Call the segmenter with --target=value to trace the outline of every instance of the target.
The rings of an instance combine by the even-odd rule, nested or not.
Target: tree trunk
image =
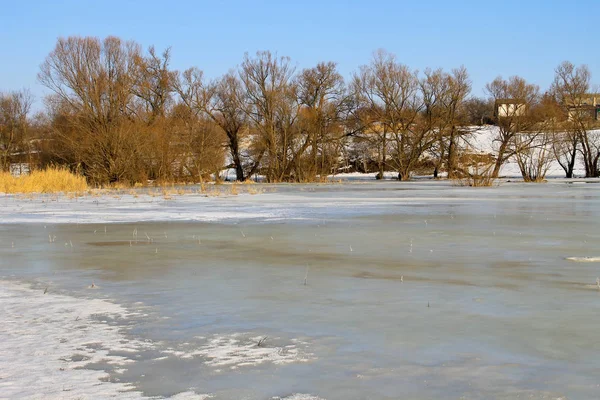
[[[566,172],[566,178],[573,178],[574,174],[574,167],[576,159],[577,147],[578,146],[574,146],[571,156],[568,163],[568,168]]]
[[[455,148],[455,142],[454,127],[452,127],[448,149],[447,165],[448,179],[454,179],[456,174],[455,173],[456,158],[455,153],[456,153]]]
[[[573,168],[572,164],[570,164],[566,173],[566,178],[573,178]]]
[[[385,166],[387,154],[386,150],[387,146],[386,139],[386,135],[384,132],[383,136],[382,145],[382,154],[379,167],[379,174],[377,174],[381,177],[377,179],[383,179],[384,174],[385,170]]]
[[[229,147],[233,162],[235,167],[236,173],[236,180],[241,182],[245,180],[246,178],[244,174],[244,171],[239,152],[239,148],[238,137],[237,133],[227,132],[227,136],[229,140]]]
[[[502,165],[503,165],[504,161],[504,157],[506,150],[507,145],[503,142],[500,146],[497,159],[496,160],[492,174],[492,178],[498,178],[499,173]]]

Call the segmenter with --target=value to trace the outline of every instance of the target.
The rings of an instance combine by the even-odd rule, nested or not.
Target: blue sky
[[[39,106],[45,90],[37,81],[38,67],[53,48],[58,37],[71,35],[104,37],[108,35],[134,40],[144,47],[154,45],[159,50],[172,46],[172,67],[180,70],[196,65],[210,77],[217,77],[240,64],[244,53],[268,50],[289,56],[299,69],[310,67],[321,61],[336,61],[340,71],[348,79],[359,66],[369,62],[374,50],[383,48],[397,55],[399,61],[419,70],[429,67],[449,69],[462,65],[466,66],[473,82],[473,95],[482,96],[485,84],[498,76],[519,75],[545,89],[551,83],[554,68],[563,60],[590,66],[594,83],[600,83],[600,0],[544,1],[439,1],[435,0],[407,1],[311,1],[175,1],[86,1],[82,0],[30,1],[3,2],[0,22],[0,91],[28,88],[37,96]]]

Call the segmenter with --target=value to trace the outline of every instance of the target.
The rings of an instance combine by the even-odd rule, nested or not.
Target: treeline
[[[239,182],[260,174],[267,182],[310,182],[340,171],[379,172],[396,171],[400,180],[409,179],[414,172],[446,173],[450,179],[484,171],[495,178],[506,161],[516,159],[526,180],[542,179],[550,161],[558,160],[568,176],[572,176],[576,158],[582,157],[588,176],[599,176],[600,135],[592,130],[596,122],[588,112],[571,112],[590,90],[590,74],[587,67],[563,63],[557,69],[553,85],[544,93],[520,77],[498,78],[486,86],[488,98],[473,98],[467,69],[461,67],[450,71],[426,69],[422,74],[397,61],[394,55],[380,50],[346,82],[331,61],[297,71],[289,58],[263,52],[244,56],[240,65],[220,78],[208,81],[196,66],[180,72],[170,69],[170,50],[159,53],[152,46],[145,52],[137,43],[116,38],[70,37],[59,39],[54,49],[41,65],[38,80],[53,93],[44,99],[45,111],[31,116],[32,96],[26,91],[0,94],[0,167],[7,171],[14,164],[40,168],[49,165],[63,165],[84,174],[94,185],[117,182],[176,181],[198,182],[218,175],[225,167],[234,169]],[[469,143],[473,125],[497,124],[495,152],[486,158],[471,153]],[[498,114],[498,106],[507,103],[510,107]]]

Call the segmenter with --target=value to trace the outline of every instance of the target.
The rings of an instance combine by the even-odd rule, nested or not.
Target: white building
[[[495,111],[496,117],[500,118],[517,117],[525,115],[526,111],[526,105],[524,101],[515,99],[498,99],[495,103]]]

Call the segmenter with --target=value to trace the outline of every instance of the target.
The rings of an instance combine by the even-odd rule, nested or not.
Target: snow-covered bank
[[[489,154],[493,156],[497,155],[501,143],[495,139],[499,136],[499,127],[491,125],[468,127],[471,133],[463,137],[461,145],[469,152],[477,154]],[[522,178],[522,174],[514,157],[512,157],[501,167],[499,176],[505,178],[518,179]],[[330,176],[330,179],[354,180],[365,179],[375,179],[377,172],[365,173],[350,173],[343,172]],[[565,178],[565,171],[555,159],[549,165],[545,178]],[[585,169],[582,158],[579,154],[575,162],[574,174],[577,177],[585,177]],[[392,171],[388,171],[384,173],[384,179],[396,179],[399,173]],[[590,131],[596,134],[600,132],[600,130]],[[445,176],[445,172],[441,172],[440,177]]]
[[[110,318],[128,318],[133,314],[117,304],[97,299],[84,299],[32,289],[10,281],[0,280],[0,398],[55,399],[90,399],[116,397],[123,399],[141,399],[145,397],[130,384],[109,381],[108,372],[101,370],[84,369],[87,364],[98,363],[112,369],[122,369],[135,360],[114,353],[132,354],[153,344],[125,337],[120,328],[108,323]],[[175,398],[188,399],[207,399],[208,395],[198,395],[189,391],[178,394]]]
[[[494,140],[499,134],[499,128],[496,126],[487,126],[477,127],[468,138],[467,141],[472,152],[483,154],[490,154],[494,155],[498,154],[498,150],[500,143]],[[513,157],[501,167],[499,176],[503,177],[512,178],[521,178],[522,174],[516,161]],[[545,178],[565,178],[565,171],[555,159],[550,164]],[[585,177],[585,168],[579,155],[575,164],[574,175],[578,177]]]

